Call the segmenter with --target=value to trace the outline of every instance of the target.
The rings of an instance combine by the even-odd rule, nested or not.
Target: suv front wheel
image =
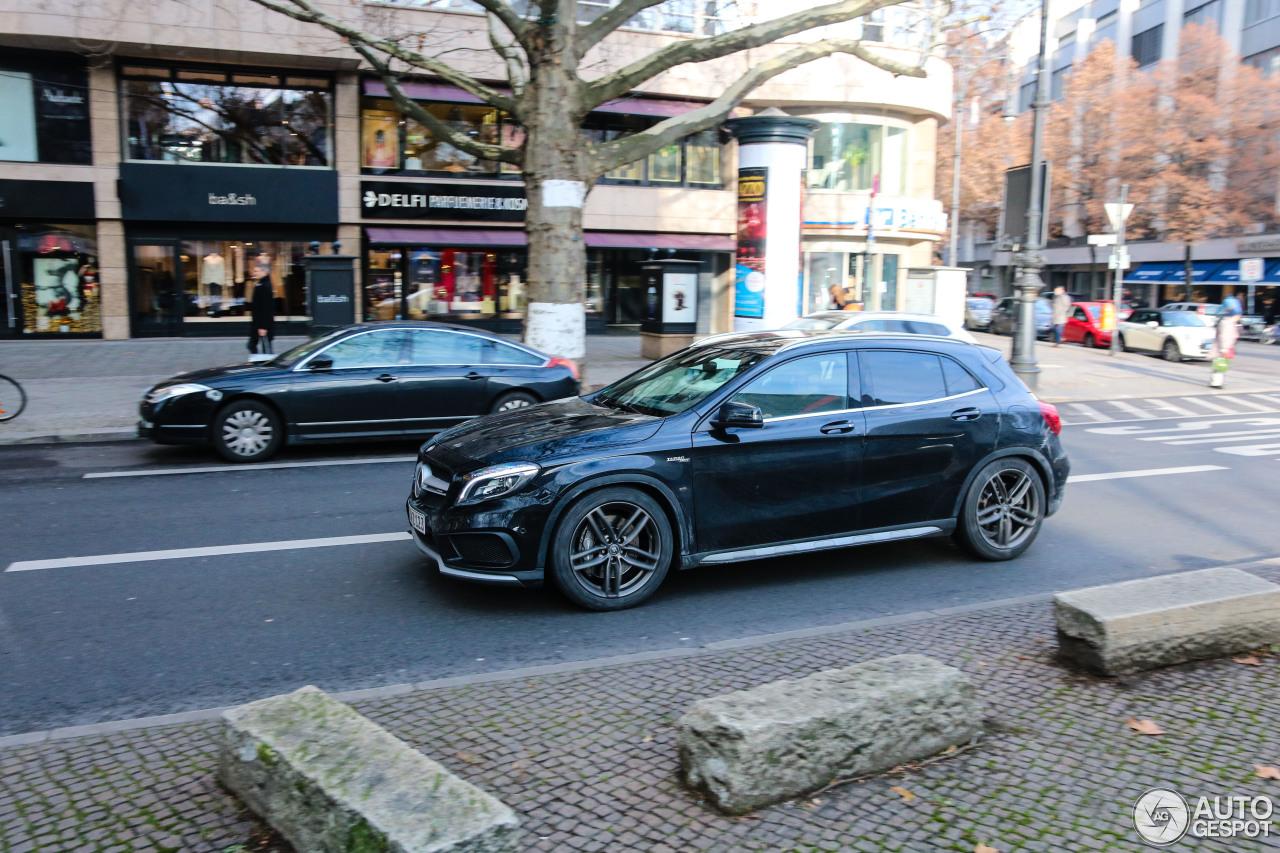
[[[1022,459],[1010,457],[995,460],[983,467],[973,481],[963,503],[954,537],[957,543],[968,552],[982,559],[997,561],[1012,559],[1023,553],[1036,538],[1045,516],[1045,492],[1040,476],[1032,464]]]
[[[598,611],[619,610],[634,606],[649,598],[663,581],[673,558],[673,534],[666,514],[656,501],[641,491],[626,487],[612,487],[590,493],[573,504],[560,520],[551,544],[550,567],[556,583],[565,596],[581,606]]]

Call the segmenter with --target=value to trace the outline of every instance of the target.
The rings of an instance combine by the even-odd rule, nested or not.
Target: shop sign
[[[49,219],[91,219],[95,218],[94,185],[88,182],[66,181],[0,180],[0,218],[32,220]]]
[[[441,219],[465,221],[499,221],[524,222],[527,203],[524,187],[515,185],[480,185],[459,183],[363,181],[362,186],[362,218],[385,219]]]
[[[171,222],[197,222],[334,224],[338,222],[337,175],[332,169],[127,162],[120,166],[119,194],[125,219]]]
[[[25,70],[5,70],[0,76],[0,161],[87,164],[91,162],[90,126],[87,93],[87,75],[83,68],[46,66],[42,63],[34,63]],[[75,64],[60,61],[59,65]]]
[[[1259,239],[1237,243],[1237,250],[1242,254],[1265,253],[1270,253],[1280,251],[1280,238],[1273,237],[1271,238]]]
[[[921,231],[944,233],[947,229],[947,218],[941,207],[941,203],[934,200],[876,197],[874,201],[874,206],[870,220],[877,234],[884,231]],[[868,221],[869,200],[860,204],[856,200],[842,207],[843,218],[839,221],[824,221],[804,220],[804,226],[841,227],[864,227]]]

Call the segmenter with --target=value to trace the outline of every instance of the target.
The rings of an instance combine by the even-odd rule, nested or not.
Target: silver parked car
[[[985,331],[989,328],[991,321],[991,316],[995,301],[986,297],[967,297],[965,304],[965,312],[964,325],[965,329]]]
[[[782,328],[789,330],[815,330],[834,329],[867,332],[885,332],[932,335],[957,339],[976,344],[976,339],[962,328],[955,328],[936,315],[894,311],[825,311],[806,315],[788,323]]]

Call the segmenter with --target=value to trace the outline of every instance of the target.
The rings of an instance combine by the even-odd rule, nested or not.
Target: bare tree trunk
[[[1183,301],[1191,301],[1192,297],[1193,272],[1192,253],[1192,244],[1188,242],[1184,244],[1184,281],[1185,293]]]

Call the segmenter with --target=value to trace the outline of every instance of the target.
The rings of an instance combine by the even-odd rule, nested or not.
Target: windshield
[[[790,330],[829,330],[836,326],[843,318],[839,317],[833,318],[825,316],[810,316],[808,317],[801,317],[786,324],[782,328]]]
[[[727,383],[770,355],[770,349],[747,349],[711,346],[691,349],[670,356],[622,379],[599,392],[593,401],[600,405],[664,418],[682,412],[700,403]]]
[[[268,364],[274,367],[286,368],[291,367],[344,334],[346,330],[339,330],[307,341],[275,357]]]
[[[991,309],[992,303],[989,299],[976,298],[974,299],[969,299],[967,302],[968,307],[976,310],[987,309]]]
[[[1170,312],[1163,312],[1161,316],[1161,324],[1167,326],[1175,326],[1202,327],[1206,325],[1205,321],[1195,313],[1178,311],[1172,311]]]

